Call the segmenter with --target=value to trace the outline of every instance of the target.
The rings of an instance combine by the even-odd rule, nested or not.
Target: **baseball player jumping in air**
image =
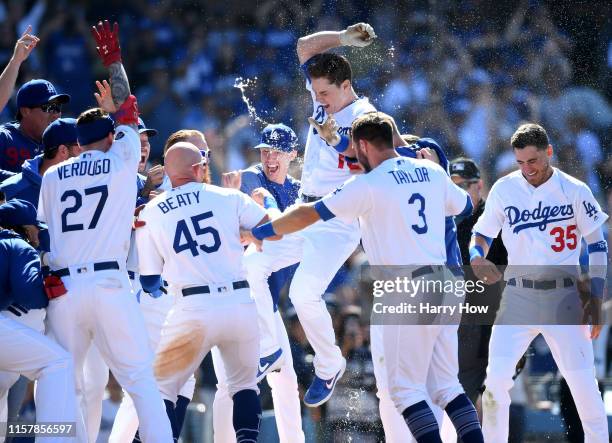
[[[92,340],[120,384],[131,396],[138,412],[142,441],[167,443],[172,441],[172,432],[152,370],[153,354],[148,346],[144,322],[136,301],[131,292],[126,266],[136,195],[136,174],[141,151],[137,128],[138,114],[135,97],[131,95],[126,74],[122,64],[117,24],[112,28],[106,20],[92,29],[99,54],[110,73],[110,86],[98,83],[99,93],[95,95],[100,107],[82,112],[77,121],[78,142],[83,150],[82,154],[50,168],[43,177],[38,212],[39,219],[46,222],[49,228],[51,247],[48,261],[53,274],[60,278],[68,293],[51,299],[47,311],[49,328],[55,339],[74,356],[77,396],[81,411],[87,410],[83,394],[83,360]],[[85,424],[81,420],[78,435],[81,441],[86,440]],[[113,121],[107,111],[115,112]]]
[[[273,272],[268,281],[272,298],[264,299],[258,297],[265,294],[254,294],[258,315],[260,334],[260,346],[264,349],[272,343],[272,349],[280,343],[281,351],[286,358],[275,360],[280,366],[258,368],[258,381],[266,377],[271,389],[279,438],[282,443],[295,443],[304,442],[297,378],[294,368],[288,336],[278,306],[280,292],[295,271],[295,265]],[[261,163],[242,171],[233,171],[223,175],[224,186],[236,188],[255,199],[259,205],[265,207],[272,219],[295,203],[298,197],[300,182],[288,175],[289,165],[297,156],[298,140],[294,130],[283,124],[267,125],[262,132],[261,141],[255,148],[260,150]],[[231,427],[231,412],[227,390],[225,370],[217,349],[213,347],[212,356],[218,383],[213,407],[215,443],[231,443],[235,441]]]
[[[136,231],[136,238],[142,287],[150,293],[160,286],[161,274],[168,282],[170,288],[177,293],[176,303],[168,315],[157,351],[155,372],[162,395],[167,402],[176,402],[180,390],[213,346],[218,346],[226,372],[229,395],[233,398],[233,422],[237,443],[257,441],[261,411],[256,380],[256,375],[259,352],[259,339],[256,310],[241,261],[243,253],[239,229],[250,229],[270,219],[264,209],[243,193],[203,183],[206,172],[204,166],[206,160],[192,143],[178,142],[168,149],[165,156],[165,168],[173,188],[149,202],[139,215],[139,221],[146,223]],[[178,439],[178,429],[174,425],[174,437]]]
[[[427,278],[445,273],[443,266],[446,260],[444,236],[446,215],[470,214],[472,208],[471,201],[465,192],[453,184],[444,170],[432,162],[400,157],[394,149],[392,125],[385,114],[369,113],[356,119],[352,126],[352,136],[359,162],[367,173],[348,180],[343,186],[316,203],[300,205],[272,221],[243,234],[260,246],[263,239],[297,231],[321,220],[331,220],[337,217],[349,222],[358,218],[364,249],[371,265],[412,265],[430,263],[412,270],[412,279]],[[463,443],[484,442],[475,409],[463,391],[457,379],[457,371],[445,364],[450,346],[446,342],[445,326],[435,325],[417,326],[384,324],[382,337],[387,383],[392,399],[417,441],[441,443],[437,422],[427,402],[429,398],[445,409]],[[436,380],[435,386],[426,387],[428,376]]]
[[[599,317],[604,290],[607,262],[607,245],[601,228],[608,217],[601,209],[587,185],[551,165],[553,150],[544,127],[530,123],[520,126],[512,136],[511,143],[519,169],[501,178],[492,186],[482,214],[474,227],[470,247],[470,258],[475,274],[484,282],[495,283],[503,277],[496,266],[485,258],[492,241],[501,229],[503,242],[508,252],[508,267],[505,272],[506,287],[490,340],[489,359],[483,397],[483,429],[487,443],[508,441],[510,394],[515,366],[534,338],[541,333],[548,345],[560,371],[569,386],[584,429],[586,443],[603,443],[609,441],[607,418],[595,376],[592,340],[597,337],[601,329]],[[590,288],[584,302],[584,315],[577,289],[580,246],[583,236],[588,246]],[[579,317],[569,322],[557,316],[562,312],[579,312]],[[547,318],[546,325],[537,322]]]
[[[306,230],[265,247],[262,253],[252,253],[245,256],[249,282],[257,298],[271,299],[267,280],[271,273],[300,261],[290,286],[289,295],[310,344],[315,352],[314,364],[315,376],[304,397],[306,406],[315,407],[326,402],[331,396],[337,381],[344,372],[347,363],[336,344],[332,321],[322,296],[336,272],[359,244],[359,229],[355,220],[346,223],[337,219],[327,223],[317,223]],[[351,66],[345,57],[324,51],[341,46],[366,47],[377,37],[370,25],[359,23],[339,32],[320,32],[300,38],[297,45],[298,57],[306,78],[306,87],[312,94],[313,112],[305,150],[302,177],[301,198],[303,202],[314,202],[340,185],[351,176],[351,170],[359,168],[349,162],[345,154],[352,155],[350,144],[350,130],[352,122],[360,115],[375,110],[367,98],[358,96],[353,89]],[[274,368],[278,359],[285,358],[279,351],[280,347],[277,343],[274,349],[264,350],[259,367]]]

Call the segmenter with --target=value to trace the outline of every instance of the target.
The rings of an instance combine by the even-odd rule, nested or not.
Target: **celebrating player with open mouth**
[[[303,232],[274,243],[266,243],[262,253],[256,252],[245,256],[249,282],[257,296],[270,297],[267,279],[272,272],[300,261],[290,288],[289,295],[309,342],[315,351],[315,377],[304,398],[306,406],[315,407],[326,402],[331,396],[336,383],[345,371],[346,362],[335,342],[335,335],[331,319],[322,296],[336,272],[356,248],[360,237],[357,223],[337,220],[328,223],[318,223]],[[306,144],[302,177],[301,198],[303,202],[313,202],[332,191],[350,177],[351,169],[358,169],[347,161],[345,154],[350,153],[350,130],[352,122],[360,115],[375,110],[366,97],[358,97],[353,89],[351,66],[345,57],[324,51],[341,46],[365,47],[372,43],[376,35],[370,25],[360,23],[349,27],[343,32],[321,32],[300,38],[297,47],[298,56],[306,77],[306,85],[312,96],[314,108]],[[275,349],[262,350],[261,367],[273,368],[277,360],[285,357]]]

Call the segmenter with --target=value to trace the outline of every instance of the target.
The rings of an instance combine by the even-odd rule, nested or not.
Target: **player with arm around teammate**
[[[567,382],[575,402],[585,434],[585,443],[603,443],[609,440],[607,418],[594,373],[594,359],[591,339],[596,338],[601,328],[598,317],[604,290],[607,260],[607,246],[601,228],[608,217],[585,184],[551,165],[553,150],[544,127],[529,122],[520,126],[511,137],[511,144],[519,169],[499,179],[491,189],[482,214],[474,227],[470,247],[470,258],[475,274],[485,282],[494,283],[503,277],[494,264],[485,258],[492,241],[501,229],[503,242],[508,252],[508,265],[504,277],[506,284],[497,318],[490,337],[488,366],[483,397],[483,430],[487,442],[508,441],[510,391],[515,366],[533,339],[541,333],[545,339],[561,373]],[[568,306],[574,311],[580,310],[576,276],[582,236],[588,244],[591,285],[590,295],[586,301],[585,312],[592,315],[592,327],[580,323],[580,318],[573,324],[564,323],[532,324],[527,316],[550,316],[556,313],[542,307],[557,307],[560,301],[572,301]],[[552,270],[555,277],[549,277]]]
[[[314,364],[315,376],[304,397],[304,403],[310,407],[316,407],[326,402],[331,396],[336,383],[345,371],[346,362],[335,342],[335,335],[330,315],[321,296],[339,268],[354,251],[359,242],[359,230],[356,222],[346,223],[338,219],[327,223],[318,223],[299,233],[285,238],[260,253],[248,254],[245,258],[249,282],[254,293],[263,299],[271,299],[267,280],[271,273],[285,267],[300,262],[289,289],[289,295],[308,340],[315,352]],[[356,167],[347,161],[345,154],[350,153],[350,131],[352,122],[361,114],[375,110],[367,98],[358,96],[352,88],[352,72],[350,64],[345,57],[324,51],[341,46],[367,47],[374,39],[375,35],[371,26],[361,23],[341,32],[322,32],[299,38],[297,46],[298,57],[306,78],[306,87],[312,93],[313,109],[305,150],[300,193],[302,202],[314,202],[342,184]],[[271,356],[261,355],[263,361]]]
[[[233,421],[237,442],[257,440],[261,410],[256,382],[256,373],[259,354],[259,340],[256,311],[241,262],[243,250],[240,240],[240,228],[250,229],[269,219],[264,209],[243,193],[202,183],[204,175],[201,152],[191,143],[181,142],[174,145],[166,152],[165,168],[174,188],[150,201],[138,217],[146,225],[136,230],[141,281],[145,290],[154,277],[162,275],[177,292],[178,298],[165,323],[155,362],[155,373],[165,402],[176,403],[179,390],[214,345],[218,347],[226,370],[229,393],[233,400]],[[175,428],[175,439],[179,435]]]
[[[288,336],[278,306],[280,292],[295,271],[295,265],[273,272],[268,281],[272,297],[265,300],[255,294],[259,325],[261,355],[272,355],[274,360],[260,359],[257,375],[258,381],[266,377],[271,389],[279,438],[282,443],[293,443],[304,442],[297,378],[294,368]],[[294,204],[298,197],[300,182],[288,174],[289,164],[297,157],[298,140],[294,130],[283,124],[272,124],[265,127],[261,135],[261,142],[254,148],[260,151],[261,163],[242,171],[233,171],[223,175],[224,185],[240,189],[244,193],[251,196],[258,204],[266,209],[271,218],[276,217],[288,207]],[[212,352],[218,384],[213,407],[215,443],[231,443],[236,441],[231,428],[231,406],[227,392],[226,375],[218,350],[214,347]]]
[[[38,215],[49,227],[51,243],[51,269],[53,275],[60,277],[67,290],[67,294],[53,298],[48,306],[48,325],[55,339],[74,355],[77,396],[82,412],[86,409],[83,393],[83,361],[92,340],[116,378],[134,400],[141,424],[141,435],[145,442],[172,442],[172,434],[160,394],[156,386],[152,370],[153,354],[148,347],[143,319],[131,291],[125,267],[127,258],[136,194],[136,176],[140,153],[140,145],[137,130],[137,109],[135,96],[130,95],[129,84],[121,60],[117,24],[112,30],[106,21],[93,29],[100,56],[110,72],[110,95],[105,88],[97,97],[99,104],[109,111],[115,111],[116,126],[106,111],[98,107],[83,112],[77,120],[78,141],[84,153],[49,169],[43,177]],[[86,431],[81,429],[78,435],[83,440]]]
[[[445,216],[472,212],[471,202],[466,193],[454,185],[444,170],[433,163],[400,157],[393,148],[392,128],[387,116],[376,113],[370,113],[359,118],[352,124],[352,135],[358,160],[367,173],[350,179],[340,188],[313,205],[299,205],[279,218],[244,234],[258,243],[264,238],[294,232],[320,220],[329,220],[337,216],[347,220],[358,218],[364,249],[371,265],[407,265],[431,263],[413,270],[413,275],[426,276],[440,274],[446,259],[444,239]],[[387,383],[397,410],[401,412],[417,442],[441,442],[437,423],[427,403],[429,397],[446,410],[463,442],[483,442],[482,435],[475,410],[458,382],[457,373],[447,363],[447,344],[442,342],[441,325],[416,326],[384,325],[383,330],[383,344]],[[437,385],[427,390],[426,383],[431,370]],[[419,349],[418,353],[397,353],[398,345],[405,349]],[[264,249],[270,244],[263,242]]]

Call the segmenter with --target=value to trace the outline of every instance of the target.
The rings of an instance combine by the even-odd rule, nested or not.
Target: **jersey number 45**
[[[199,256],[199,249],[205,253],[212,253],[218,250],[221,245],[221,240],[218,231],[211,226],[202,227],[201,222],[206,219],[213,217],[212,210],[189,218],[196,236],[200,236],[210,234],[212,240],[212,244],[199,244],[192,235],[186,220],[181,220],[177,222],[173,245],[174,250],[177,254],[184,251],[189,250],[193,256]]]

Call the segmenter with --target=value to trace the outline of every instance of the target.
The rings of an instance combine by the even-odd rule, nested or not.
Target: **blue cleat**
[[[267,356],[260,358],[257,374],[257,384],[269,373],[280,369],[284,361],[284,356],[281,348],[271,354]]]
[[[337,381],[341,378],[346,368],[346,360],[344,360],[341,368],[333,378],[325,380],[315,375],[315,378],[306,392],[304,398],[305,405],[309,407],[317,407],[328,401],[331,397]]]

